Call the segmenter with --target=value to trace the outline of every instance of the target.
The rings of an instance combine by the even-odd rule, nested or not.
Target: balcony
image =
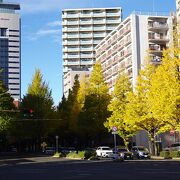
[[[93,58],[95,56],[92,54],[81,54],[80,57],[83,58]]]
[[[106,20],[106,23],[109,24],[113,24],[120,23],[120,21],[118,20]]]
[[[92,17],[92,13],[89,13],[85,14],[81,13],[79,17],[82,18],[91,18]]]
[[[95,20],[94,19],[93,24],[105,24],[106,22],[104,19],[102,20]]]
[[[81,65],[90,65],[94,64],[93,58],[92,60],[86,61],[81,60]]]
[[[81,48],[80,51],[93,51],[93,50],[92,46],[91,48]]]
[[[92,44],[94,42],[91,40],[89,41],[80,41],[80,45]]]
[[[88,25],[92,24],[92,21],[80,21],[80,25]]]
[[[112,17],[117,16],[118,16],[119,18],[120,14],[119,12],[117,13],[106,13],[106,16],[114,16]]]
[[[70,52],[76,52],[80,51],[80,48],[67,48],[67,51]]]
[[[106,35],[106,33],[103,33],[99,34],[93,34],[93,37],[105,37]]]
[[[95,40],[94,39],[93,44],[98,44],[102,41],[100,40]]]
[[[148,25],[148,29],[150,30],[154,30],[158,29],[163,30],[168,30],[168,25],[165,23],[163,24],[156,22],[153,23]]]
[[[83,31],[92,31],[94,29],[91,27],[80,27],[80,29],[78,30]]]
[[[80,62],[78,61],[68,61],[68,64],[66,65],[71,66],[75,65],[79,66],[80,64]]]
[[[70,59],[76,59],[80,58],[79,54],[74,54],[76,55],[68,55],[67,58]]]
[[[79,28],[67,28],[67,30],[65,31],[70,32],[79,31]]]
[[[67,43],[65,44],[62,45],[79,45],[79,41],[67,41]]]
[[[101,26],[103,27],[94,27],[93,30],[96,31],[105,31],[106,30],[105,26]]]
[[[93,13],[93,17],[105,17],[106,15],[106,13],[104,12],[100,13]]]
[[[92,34],[80,34],[80,38],[92,38]]]
[[[67,38],[79,38],[79,34],[70,34],[72,35],[67,35]]]
[[[69,21],[65,24],[68,25],[78,25],[80,23],[77,21]]]
[[[106,27],[107,30],[111,30],[111,31],[115,29],[115,27],[114,26],[110,27],[112,26],[108,27]]]
[[[79,16],[79,14],[66,14],[61,17],[63,18],[78,18]]]
[[[149,40],[149,41],[154,42],[160,41],[161,42],[168,42],[169,40],[167,36],[155,35],[150,35],[148,36]]]

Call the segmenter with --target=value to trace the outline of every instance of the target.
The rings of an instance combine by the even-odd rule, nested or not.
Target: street
[[[170,180],[168,179],[176,180],[180,180],[180,171],[179,167],[180,165],[180,161],[174,161],[170,160],[164,161],[158,161],[148,160],[136,161],[114,162],[110,160],[89,161],[79,160],[56,159],[49,157],[36,157],[34,158],[28,158],[5,160],[0,160],[0,179],[3,180],[57,180],[80,179],[85,180],[116,179],[129,180],[133,179],[142,180]]]

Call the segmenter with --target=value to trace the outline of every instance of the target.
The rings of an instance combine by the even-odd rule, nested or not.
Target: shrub
[[[160,154],[161,157],[164,157],[164,159],[168,159],[172,158],[170,152],[171,151],[161,151]]]
[[[96,157],[96,152],[94,151],[90,151],[86,150],[84,155],[84,159],[94,159],[92,158]]]
[[[66,157],[67,156],[63,153],[59,152],[60,153],[56,153],[52,156],[55,157],[60,157],[58,158],[62,157]]]
[[[179,158],[180,156],[180,151],[171,151],[170,153],[172,157],[177,158]]]
[[[75,152],[71,152],[66,155],[66,157],[71,158],[77,158],[84,159],[84,156],[85,152],[83,151],[78,151],[78,153]]]

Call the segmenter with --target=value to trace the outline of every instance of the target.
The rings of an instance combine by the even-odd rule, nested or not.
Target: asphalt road
[[[180,180],[180,161],[171,161],[173,160],[165,161],[147,161],[149,160],[141,161],[137,161],[113,162],[110,160],[89,161],[75,160],[63,160],[46,157],[37,157],[33,158],[24,158],[20,159],[0,160],[0,180],[72,180],[70,179],[77,180],[113,180],[162,180]]]

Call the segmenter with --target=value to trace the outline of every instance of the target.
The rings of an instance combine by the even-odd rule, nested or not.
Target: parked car
[[[149,158],[148,159],[150,158],[150,154],[147,148],[146,148],[142,146],[133,146],[131,150],[131,151],[133,154],[133,156],[139,159]]]
[[[180,151],[180,142],[175,142],[177,143],[174,143],[169,146],[163,149],[166,151],[170,151],[168,150],[175,151]]]
[[[55,147],[46,147],[45,150],[45,154],[50,155],[51,155],[55,154],[55,150],[56,152]]]
[[[120,148],[117,148],[117,151],[115,151],[119,154],[120,154],[121,157],[126,160],[127,159],[133,159],[133,153],[126,148],[122,148],[124,147]]]
[[[97,148],[96,152],[97,156],[102,157],[113,157],[113,152],[111,148],[107,146],[101,146]]]
[[[70,153],[71,152],[76,152],[76,149],[73,147],[61,147],[57,150],[59,150],[59,152],[66,154]]]

